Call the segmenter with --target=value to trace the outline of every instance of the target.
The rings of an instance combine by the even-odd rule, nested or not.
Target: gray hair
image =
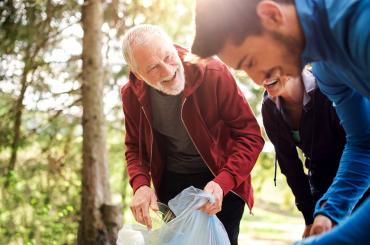
[[[131,69],[135,70],[137,69],[137,65],[135,62],[133,55],[133,50],[136,46],[145,44],[151,40],[154,36],[158,36],[162,38],[172,44],[171,38],[159,27],[154,25],[147,24],[143,24],[131,28],[126,32],[123,38],[123,55],[125,60],[127,64]]]

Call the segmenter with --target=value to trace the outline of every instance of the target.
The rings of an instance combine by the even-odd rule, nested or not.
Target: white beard
[[[176,83],[171,86],[168,86],[164,85],[160,82],[158,86],[154,87],[158,90],[168,95],[177,95],[181,93],[184,89],[185,85],[185,75],[183,66],[182,65],[177,69],[176,73],[177,73]],[[170,80],[172,77],[168,78],[165,78],[161,80],[163,81]]]

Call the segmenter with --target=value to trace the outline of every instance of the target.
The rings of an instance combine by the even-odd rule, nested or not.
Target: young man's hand
[[[310,232],[312,227],[312,224],[308,225],[306,225],[302,236],[303,239],[309,237],[310,236]]]
[[[330,231],[333,227],[334,225],[331,220],[327,217],[323,215],[317,215],[314,220],[314,222],[311,228],[310,235],[317,235]]]
[[[201,210],[211,215],[218,213],[220,210],[221,212],[223,197],[223,191],[217,182],[211,181],[205,186],[204,191],[211,194],[215,197],[215,203],[212,204],[209,202],[202,206]]]
[[[146,225],[149,230],[153,229],[152,228],[152,221],[149,214],[149,208],[156,211],[158,210],[157,202],[157,198],[153,189],[147,186],[141,186],[141,187],[137,189],[133,197],[130,207],[136,221],[144,225]]]

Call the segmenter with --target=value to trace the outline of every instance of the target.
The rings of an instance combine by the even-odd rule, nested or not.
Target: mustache
[[[178,71],[176,70],[173,75],[168,76],[160,79],[159,82],[160,83],[167,81],[169,81],[173,79],[173,77],[174,79]]]

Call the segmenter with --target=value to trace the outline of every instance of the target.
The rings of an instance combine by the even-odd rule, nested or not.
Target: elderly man
[[[214,58],[206,63],[197,63],[185,49],[172,44],[171,40],[160,28],[150,25],[140,25],[129,30],[124,36],[123,49],[125,59],[130,68],[130,80],[121,90],[122,101],[125,118],[126,136],[125,140],[127,165],[131,185],[134,192],[131,209],[136,220],[151,229],[152,224],[148,213],[150,208],[155,210],[157,200],[166,203],[187,187],[194,186],[214,195],[216,200],[215,204],[207,203],[201,209],[210,215],[216,214],[224,225],[232,245],[237,243],[240,222],[246,202],[250,210],[253,204],[253,192],[251,184],[251,171],[264,144],[256,119],[227,67]],[[154,189],[149,186],[152,181]]]
[[[191,50],[203,58],[217,54],[222,60],[233,68],[245,70],[254,81],[266,87],[280,86],[279,76],[299,76],[305,64],[311,63],[321,91],[334,103],[338,116],[345,131],[347,141],[334,182],[326,193],[316,205],[314,222],[310,234],[319,234],[329,230],[351,213],[355,205],[370,185],[370,49],[370,0],[227,0],[198,0],[196,14],[196,36]]]

